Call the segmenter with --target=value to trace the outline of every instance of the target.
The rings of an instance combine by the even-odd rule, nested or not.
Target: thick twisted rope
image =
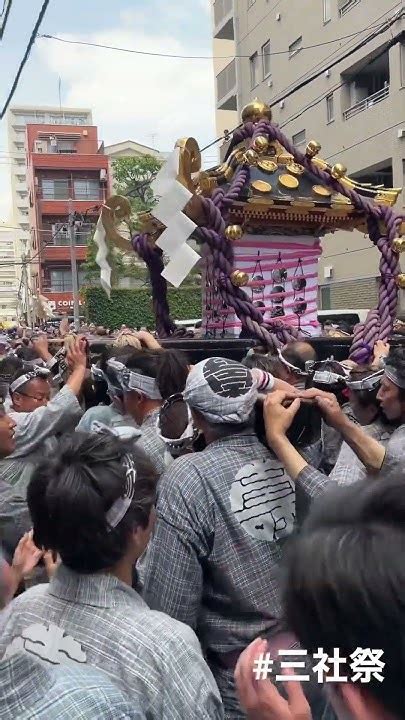
[[[396,277],[400,271],[398,257],[392,248],[392,242],[399,234],[402,221],[402,216],[397,215],[391,207],[378,205],[371,200],[361,196],[353,189],[333,178],[330,173],[322,169],[303,153],[294,147],[288,138],[284,136],[280,129],[264,118],[255,125],[252,137],[252,146],[257,136],[264,136],[271,140],[276,140],[294,157],[295,161],[301,164],[324,184],[348,198],[355,208],[368,216],[368,227],[371,239],[381,253],[380,271],[381,279],[379,294],[378,307],[370,313],[364,325],[357,326],[351,350],[350,358],[358,362],[366,363],[372,358],[374,342],[379,339],[386,340],[391,334],[397,306],[398,292]],[[386,235],[381,235],[379,224],[383,220],[387,230]]]
[[[167,283],[161,274],[164,269],[163,254],[161,250],[156,246],[151,247],[147,234],[134,235],[131,241],[134,250],[147,266],[149,273],[152,291],[152,301],[156,324],[156,330],[158,337],[166,337],[172,334],[177,328],[171,318],[167,298]]]
[[[243,290],[234,286],[231,280],[231,275],[234,269],[234,253],[232,243],[225,237],[225,229],[228,210],[240,196],[249,179],[249,171],[246,165],[241,167],[239,171],[234,177],[231,185],[226,194],[223,188],[215,190],[211,199],[201,198],[206,217],[206,225],[199,228],[199,236],[210,248],[213,265],[219,276],[218,290],[224,303],[233,309],[244,327],[255,337],[270,348],[274,349],[297,337],[298,333],[297,329],[289,327],[279,320],[264,323],[262,312],[254,306]],[[253,124],[249,130],[253,133]]]

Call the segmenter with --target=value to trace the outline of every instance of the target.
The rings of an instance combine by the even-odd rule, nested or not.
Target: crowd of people
[[[310,343],[293,341],[272,356],[263,348],[250,350],[242,361],[211,356],[194,365],[182,351],[164,349],[149,332],[122,330],[95,361],[85,335],[68,335],[58,350],[45,334],[16,339],[0,338],[0,545],[0,719],[110,718],[148,720],[404,720],[403,683],[405,673],[402,550],[405,546],[405,503],[402,485],[405,426],[405,350],[378,343],[370,366],[319,359]]]

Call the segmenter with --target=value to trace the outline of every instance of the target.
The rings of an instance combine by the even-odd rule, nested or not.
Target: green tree
[[[139,228],[138,214],[146,211],[153,207],[155,200],[150,185],[162,165],[162,161],[155,157],[148,155],[141,156],[125,157],[119,158],[113,161],[112,166],[114,178],[114,193],[127,197],[130,201],[132,210],[130,222],[130,230]],[[145,284],[149,277],[145,266],[141,264],[134,253],[125,254],[116,248],[110,250],[109,261],[112,271],[112,285],[116,286],[119,280],[123,278],[133,278]],[[89,241],[87,251],[86,262],[82,265],[85,273],[86,282],[92,285],[98,282],[100,271],[95,259],[97,251],[93,236]]]

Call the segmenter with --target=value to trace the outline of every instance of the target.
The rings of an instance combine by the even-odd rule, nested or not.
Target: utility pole
[[[76,255],[76,246],[75,241],[76,237],[75,213],[73,209],[73,204],[72,199],[69,199],[69,220],[68,222],[69,228],[70,250],[71,262],[72,286],[74,309],[74,327],[76,332],[80,332],[80,318],[79,295]]]
[[[28,327],[33,328],[29,291],[30,293],[28,274],[27,270],[28,256],[25,252],[22,258],[22,282],[24,286],[24,290],[26,307],[26,318]]]

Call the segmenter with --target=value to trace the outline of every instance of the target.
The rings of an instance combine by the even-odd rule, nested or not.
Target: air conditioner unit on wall
[[[333,266],[325,266],[324,271],[324,278],[327,279],[331,279],[333,276]]]
[[[100,183],[105,184],[107,183],[107,170],[105,169],[101,169],[100,172]]]
[[[40,140],[36,140],[34,144],[34,152],[37,153],[47,153],[47,142],[45,141]]]

